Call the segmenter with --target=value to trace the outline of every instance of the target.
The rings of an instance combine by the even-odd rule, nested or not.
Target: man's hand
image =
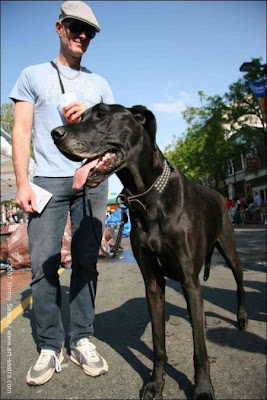
[[[88,107],[84,104],[79,102],[73,102],[68,105],[69,106],[64,107],[64,115],[68,123],[77,123],[81,121],[81,115],[87,108]]]
[[[37,212],[37,208],[35,195],[34,192],[29,183],[18,188],[17,195],[16,193],[15,203],[20,207],[27,213],[32,213]]]

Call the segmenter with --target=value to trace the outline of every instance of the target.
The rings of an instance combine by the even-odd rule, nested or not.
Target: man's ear
[[[128,109],[132,114],[135,120],[139,123],[144,126],[144,127],[149,133],[153,140],[155,148],[156,146],[156,132],[157,128],[156,119],[153,113],[144,106],[140,105],[136,105],[131,108]]]
[[[57,33],[61,38],[62,34],[63,26],[61,22],[59,21],[57,21],[56,24],[56,31]]]

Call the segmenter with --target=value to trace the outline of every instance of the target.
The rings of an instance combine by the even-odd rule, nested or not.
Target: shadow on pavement
[[[243,351],[241,352],[257,353],[266,355],[266,341],[255,334],[247,331],[241,331],[229,328],[221,327],[220,328],[208,329],[206,335],[207,339],[223,347],[227,346],[231,348],[237,349]]]
[[[135,349],[143,356],[150,360],[152,369],[153,355],[152,351],[141,338],[146,328],[150,321],[145,298],[135,298],[126,302],[119,307],[113,310],[97,314],[95,318],[94,329],[95,331],[94,336],[98,339],[106,343],[113,348],[116,353],[120,354],[131,367],[139,374],[143,381],[143,386],[140,392],[141,394],[150,377],[151,369],[145,366],[141,360],[135,355],[131,349]],[[192,397],[193,389],[192,383],[187,376],[176,369],[171,365],[167,363],[166,370],[167,374],[178,383],[181,391],[183,391],[188,399]],[[68,307],[69,287],[62,285],[62,320],[66,333],[69,323],[69,316]],[[174,306],[170,303],[166,303],[166,320],[168,321],[171,315],[183,318],[189,322],[188,314],[186,309]],[[34,312],[33,309],[25,309],[23,316],[29,319],[31,324],[33,338],[37,346]],[[22,299],[26,298],[31,292],[29,289],[22,293]],[[66,334],[65,346],[69,354],[69,340]]]
[[[127,301],[117,308],[96,315],[94,326],[96,338],[108,344],[117,353],[139,374],[143,381],[143,390],[150,377],[153,359],[152,349],[141,339],[150,321],[145,298],[134,298]],[[247,331],[239,331],[236,327],[236,321],[225,316],[224,311],[236,314],[237,305],[236,292],[233,290],[203,286],[203,299],[221,308],[223,313],[206,312],[206,316],[222,320],[233,325],[236,329],[225,327],[208,328],[206,332],[207,339],[223,347],[226,346],[247,352],[266,354],[266,346],[265,341],[255,334]],[[250,320],[265,321],[266,305],[265,307],[266,291],[265,282],[244,281],[244,285],[255,290],[247,293],[248,314]],[[184,392],[187,398],[192,398],[193,385],[186,375],[179,371],[171,365],[167,363],[166,373],[179,384],[180,390]],[[62,285],[62,320],[66,332],[69,324],[69,287]],[[187,309],[166,302],[166,322],[172,315],[189,322]],[[29,319],[32,327],[32,335],[36,344],[36,337],[35,320],[33,310],[25,309],[23,316]],[[180,284],[171,280],[166,280],[167,286],[183,295]],[[151,361],[151,368],[147,367],[141,360],[144,357]],[[31,289],[22,292],[22,300],[31,294]],[[66,347],[69,353],[69,340],[66,334]],[[141,353],[140,358],[135,355],[132,349]]]
[[[227,346],[230,347],[247,352],[266,354],[266,341],[257,335],[248,331],[242,331],[238,330],[236,320],[228,318],[224,315],[224,310],[236,315],[237,309],[237,296],[236,291],[227,289],[203,286],[202,289],[203,290],[204,306],[206,301],[222,309],[222,314],[211,312],[205,312],[206,317],[211,317],[231,324],[236,329],[222,327],[216,328],[208,328],[207,326],[206,335],[207,339],[223,347]],[[250,287],[256,291],[246,291],[246,302],[249,321],[255,320],[256,321],[266,322],[266,282],[250,281],[244,281],[244,287]],[[171,287],[181,294],[183,293],[181,286],[174,281],[168,279],[167,284],[170,288]]]
[[[105,342],[124,358],[129,364],[140,376],[143,380],[143,387],[140,392],[142,392],[150,377],[151,370],[144,365],[135,355],[131,349],[135,349],[151,361],[151,367],[152,369],[153,355],[152,351],[141,338],[150,321],[145,298],[136,298],[129,300],[119,307],[111,311],[101,313],[96,316],[95,329],[95,336],[100,340]],[[192,382],[182,373],[169,364],[167,364],[166,369],[167,374],[178,383],[180,390],[184,392],[187,398],[191,398],[193,390]],[[168,321],[171,315],[183,318],[189,322],[188,314],[186,309],[175,306],[170,303],[166,303],[166,321]]]

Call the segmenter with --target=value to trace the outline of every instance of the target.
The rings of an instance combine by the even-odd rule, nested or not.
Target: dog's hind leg
[[[210,369],[206,346],[205,340],[204,323],[203,301],[199,279],[198,277],[186,277],[182,283],[182,286],[187,304],[191,322],[193,332],[194,352],[195,383],[194,395],[193,399],[195,400],[214,399],[214,392],[210,376]]]
[[[245,292],[243,284],[243,272],[242,265],[236,250],[234,231],[231,227],[223,232],[218,239],[215,245],[218,250],[225,260],[227,264],[231,269],[233,273],[237,286],[237,300],[238,304],[237,319],[237,325],[240,330],[244,330],[247,328],[248,320],[248,316],[246,310],[246,305]]]

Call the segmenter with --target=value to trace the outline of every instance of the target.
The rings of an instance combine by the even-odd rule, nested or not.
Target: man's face
[[[69,54],[75,57],[81,57],[86,51],[90,42],[90,35],[88,35],[87,30],[90,30],[90,26],[75,19],[67,19],[62,22],[57,21],[56,28],[58,35],[59,33],[61,43],[61,47]]]

